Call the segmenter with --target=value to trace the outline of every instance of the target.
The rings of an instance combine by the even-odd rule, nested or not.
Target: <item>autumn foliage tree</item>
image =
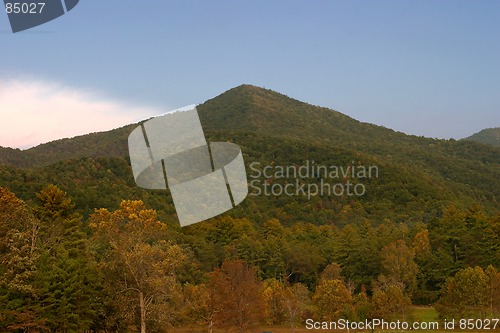
[[[352,315],[354,311],[353,302],[353,298],[351,293],[346,286],[343,281],[336,279],[334,280],[322,280],[318,286],[313,297],[313,301],[316,307],[316,313],[319,320],[331,320],[348,317]]]
[[[39,223],[26,204],[6,188],[0,188],[0,309],[0,330],[10,331],[18,330],[43,329],[45,320],[36,313],[36,299],[38,292],[33,284],[37,270],[38,251],[36,247]]]
[[[264,282],[263,294],[266,306],[266,311],[265,316],[267,325],[280,325],[284,323],[288,324],[293,333],[297,325],[310,305],[309,291],[304,284],[298,283],[292,285],[273,279],[269,279]]]
[[[216,311],[212,306],[210,290],[206,284],[199,284],[197,285],[187,284],[183,286],[183,302],[182,306],[185,323],[190,326],[195,325],[201,325],[207,328],[208,333],[212,333],[214,326],[214,319]]]
[[[375,290],[372,297],[372,300],[370,316],[373,318],[388,319],[407,319],[410,313],[411,300],[404,294],[402,284],[389,283]]]
[[[180,298],[180,288],[176,276],[176,270],[185,259],[185,254],[179,246],[172,244],[166,240],[166,226],[157,220],[156,211],[146,208],[142,201],[122,201],[120,209],[113,212],[103,209],[98,210],[91,216],[91,226],[94,230],[94,239],[99,257],[99,264],[106,277],[104,283],[107,292],[119,310],[115,320],[120,326],[124,322],[131,326],[138,321],[141,333],[146,333],[147,325],[153,322],[163,326],[171,324],[175,316],[176,303]]]
[[[265,312],[266,324],[271,325],[279,325],[284,323],[286,314],[283,305],[284,299],[286,296],[286,287],[284,283],[273,278],[264,281],[263,291],[263,295],[265,303]]]
[[[282,300],[282,304],[285,312],[285,317],[287,322],[290,327],[292,333],[296,331],[295,330],[299,321],[302,320],[310,304],[310,300],[309,291],[305,285],[301,283],[297,283],[287,287],[284,291],[284,296]]]
[[[415,288],[417,282],[416,277],[419,270],[418,265],[414,262],[415,254],[415,250],[407,245],[404,240],[397,240],[384,247],[381,251],[382,265],[382,269],[385,275],[382,279],[386,279],[395,284],[401,284],[406,294],[411,295]]]
[[[257,269],[248,265],[240,260],[233,260],[223,262],[222,266],[211,273],[210,287],[212,296],[212,306],[215,311],[215,322],[218,327],[235,327],[241,332],[262,322],[264,314],[264,302],[262,294],[262,287],[257,275]]]

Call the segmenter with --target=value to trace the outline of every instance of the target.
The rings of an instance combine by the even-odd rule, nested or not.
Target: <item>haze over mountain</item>
[[[311,211],[316,211],[319,204],[322,208],[321,218],[313,217],[317,224],[340,217],[342,206],[358,207],[356,216],[368,216],[382,219],[388,216],[398,216],[402,219],[429,219],[439,207],[452,203],[464,206],[479,202],[488,209],[497,210],[500,185],[500,148],[469,141],[439,140],[413,136],[371,124],[360,122],[336,111],[304,103],[273,91],[243,84],[197,106],[201,122],[209,141],[231,141],[241,146],[249,174],[249,164],[257,161],[263,165],[303,165],[307,160],[326,165],[348,165],[352,163],[379,166],[381,178],[368,180],[368,194],[361,198],[334,198],[318,197],[303,202],[304,198],[275,198],[249,197],[246,202],[230,213],[242,216],[248,213],[248,209],[260,212],[262,219],[273,215],[268,208],[275,207],[277,199],[284,210],[301,203],[289,220],[311,219]],[[45,183],[55,183],[73,196],[80,207],[88,212],[100,206],[114,208],[121,198],[139,197],[155,208],[169,214],[175,214],[171,200],[165,205],[165,193],[142,190],[134,185],[128,157],[127,137],[138,124],[132,124],[118,129],[50,142],[24,151],[6,148],[0,148],[0,185],[9,187],[21,198],[29,200],[29,193],[37,192]]]

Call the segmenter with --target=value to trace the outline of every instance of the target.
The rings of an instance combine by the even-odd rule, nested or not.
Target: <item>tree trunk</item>
[[[213,333],[213,321],[211,318],[209,321],[208,329],[208,333]]]
[[[32,221],[32,231],[31,238],[30,255],[30,259],[32,259],[34,251],[36,247],[36,244],[38,227],[34,221]]]
[[[142,291],[139,291],[139,298],[140,308],[141,326],[141,333],[146,333],[146,308],[144,299],[144,295]]]

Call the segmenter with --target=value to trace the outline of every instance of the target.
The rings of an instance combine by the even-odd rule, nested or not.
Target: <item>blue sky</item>
[[[458,0],[422,1],[274,1],[270,0],[238,1],[154,1],[150,0],[134,1],[121,0],[99,1],[81,0],[79,5],[62,17],[37,28],[15,34],[10,31],[6,14],[0,13],[1,63],[0,68],[0,102],[0,123],[18,117],[20,126],[29,127],[29,111],[17,113],[15,99],[7,100],[21,87],[28,86],[26,96],[36,95],[30,111],[48,119],[57,116],[50,113],[50,102],[36,109],[40,98],[64,92],[83,100],[75,110],[98,104],[102,107],[86,117],[102,124],[103,128],[81,128],[73,133],[111,128],[118,124],[194,103],[200,103],[240,84],[247,83],[272,89],[306,102],[335,109],[359,120],[373,123],[411,134],[442,138],[461,138],[488,127],[500,127],[500,1],[462,1]],[[6,140],[8,133],[0,138],[0,145],[27,146],[34,144]],[[39,143],[52,138],[38,138],[37,128],[33,128],[30,137]],[[50,98],[55,103],[62,103],[59,98]],[[63,131],[54,135],[71,136]],[[131,117],[119,115],[121,109]]]

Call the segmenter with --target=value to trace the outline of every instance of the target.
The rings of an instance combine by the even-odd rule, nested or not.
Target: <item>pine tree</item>
[[[50,185],[37,194],[39,203],[35,208],[35,214],[40,221],[39,241],[38,250],[40,254],[35,286],[39,293],[38,311],[46,320],[47,327],[52,330],[66,332],[81,332],[91,327],[95,316],[95,302],[97,289],[96,272],[87,248],[86,237],[81,228],[81,216],[73,212],[74,205],[64,192],[55,186]]]

